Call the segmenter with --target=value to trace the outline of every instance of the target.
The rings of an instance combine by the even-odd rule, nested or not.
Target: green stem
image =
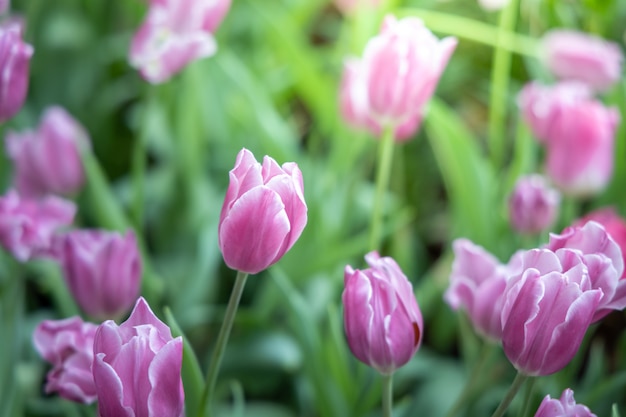
[[[369,250],[379,250],[381,245],[381,234],[383,219],[383,203],[385,191],[388,187],[393,156],[394,136],[394,131],[393,127],[386,127],[380,141],[378,157],[378,168],[376,178],[376,184],[374,200],[374,204],[370,234],[369,245]]]
[[[532,378],[526,386],[524,398],[524,408],[521,417],[525,417],[529,415],[530,410],[531,412],[532,399],[533,389],[535,384],[536,378]]]
[[[143,229],[144,204],[145,200],[145,178],[147,162],[147,146],[151,109],[155,94],[154,88],[150,88],[144,101],[139,129],[133,148],[132,159],[132,186],[133,184],[132,216],[138,231]]]
[[[392,417],[393,405],[393,374],[388,375],[383,375],[382,388],[382,405],[383,417]]]
[[[492,415],[492,417],[502,417],[506,411],[519,390],[528,377],[520,372],[518,372],[512,384],[507,393],[496,410]]]
[[[232,327],[248,274],[240,271],[238,271],[237,275],[226,310],[224,320],[222,324],[210,362],[205,386],[197,416],[212,416],[212,400],[219,370]]]

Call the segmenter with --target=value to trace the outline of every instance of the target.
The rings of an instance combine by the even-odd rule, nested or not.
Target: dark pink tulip
[[[183,417],[184,394],[181,376],[183,342],[181,337],[173,338],[169,328],[155,316],[145,300],[140,296],[129,318],[119,326],[109,320],[100,325],[95,333],[93,374],[98,401],[99,417]]]
[[[578,252],[571,249],[559,249],[556,253],[546,249],[535,249],[522,254],[522,273],[511,278],[507,284],[501,316],[502,328],[502,343],[505,354],[514,366],[522,373],[532,376],[547,375],[557,372],[570,362],[576,353],[590,324],[603,295],[602,289],[591,289],[587,268]]]
[[[572,226],[578,227],[582,226],[589,221],[594,221],[602,225],[607,232],[620,248],[625,265],[626,263],[626,220],[618,215],[614,208],[610,207],[606,207],[594,211],[586,215]],[[626,267],[622,274],[621,279],[626,278]]]
[[[544,398],[537,411],[534,417],[598,417],[590,411],[589,408],[581,404],[577,404],[574,398],[574,392],[568,388],[564,390],[560,399],[552,399],[549,394]]]
[[[22,40],[22,22],[15,20],[11,20],[0,25],[0,122],[6,121],[15,115],[21,108],[25,100],[28,88],[30,60],[33,53],[33,47]]]
[[[547,229],[553,224],[556,219],[560,202],[560,196],[559,192],[551,188],[543,177],[536,174],[520,177],[515,185],[512,193],[509,199],[509,219],[514,229],[522,233],[538,233]]]
[[[142,269],[139,251],[134,233],[130,231],[123,235],[119,233],[100,230],[76,230],[60,236],[55,240],[53,248],[56,259],[60,262],[66,282],[70,291],[82,310],[91,316],[101,320],[119,317],[124,314],[133,306],[139,294]]]
[[[84,173],[81,156],[81,149],[89,146],[89,139],[83,127],[77,122],[62,107],[51,107],[46,110],[39,127],[36,131],[28,131],[21,133],[10,133],[6,139],[7,153],[14,163],[16,172],[14,180],[16,188],[21,195],[32,197],[39,197],[49,194],[55,194],[66,195],[76,193],[84,183]]]
[[[554,29],[545,34],[541,42],[542,55],[546,65],[557,78],[567,80],[575,80],[585,83],[597,91],[606,91],[620,80],[622,64],[624,57],[619,45],[596,36],[578,31],[562,29]]]
[[[264,156],[263,165],[257,162],[253,154],[246,149],[242,149],[237,156],[235,167],[230,172],[230,182],[221,211],[219,227],[219,245],[226,264],[233,269],[252,274],[256,274],[277,262],[295,243],[300,236],[307,222],[307,207],[304,199],[303,180],[301,171],[295,163],[286,163],[280,166],[270,156]]]
[[[89,404],[96,400],[95,386],[91,369],[94,355],[93,350],[94,339],[97,327],[94,323],[83,322],[79,317],[72,317],[61,320],[45,320],[36,327],[33,336],[33,342],[36,349],[45,360],[52,364],[53,368],[47,373],[46,393],[56,392],[62,397],[72,401]]]
[[[421,345],[423,330],[423,318],[413,292],[412,286],[395,261],[389,257],[380,257],[377,252],[371,252],[364,256],[370,268],[363,270],[355,270],[350,266],[345,266],[344,289],[342,297],[344,309],[344,326],[349,347],[356,358],[386,375],[390,374],[410,360]]]
[[[37,256],[46,255],[50,249],[53,236],[56,230],[72,223],[77,208],[72,202],[53,196],[49,196],[41,200],[27,199],[21,197],[13,189],[0,198],[0,244],[18,260],[23,262]]]

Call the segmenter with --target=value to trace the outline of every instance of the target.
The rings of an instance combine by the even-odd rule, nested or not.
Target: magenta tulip
[[[256,274],[277,262],[295,243],[300,236],[307,222],[307,206],[304,199],[304,194],[302,173],[296,164],[292,162],[279,166],[272,158],[265,156],[262,165],[255,160],[253,153],[243,148],[238,154],[235,166],[230,172],[230,181],[221,212],[219,226],[219,245],[226,263],[230,268],[251,274]]]
[[[512,193],[509,199],[509,219],[514,229],[522,233],[538,233],[548,229],[554,222],[558,214],[558,209],[560,202],[560,194],[554,189],[550,187],[542,176],[535,174],[519,178],[515,185]]]
[[[534,417],[598,417],[590,411],[589,408],[581,404],[577,404],[574,398],[574,394],[571,389],[567,388],[561,395],[560,399],[552,399],[549,394],[544,398],[537,411]]]
[[[377,252],[371,252],[364,256],[370,268],[363,270],[355,270],[350,266],[345,266],[344,289],[342,297],[344,309],[344,326],[349,347],[356,358],[387,376],[411,359],[421,344],[423,331],[423,318],[413,292],[412,286],[395,261],[389,257],[380,257]]]
[[[181,375],[183,342],[181,337],[173,338],[169,328],[154,315],[144,298],[139,298],[129,318],[119,326],[109,320],[100,325],[95,333],[93,374],[98,401],[99,417],[182,417],[184,412],[184,395]]]
[[[0,26],[0,122],[6,121],[14,116],[21,108],[26,98],[29,81],[29,74],[30,60],[33,54],[33,47],[22,40],[23,24],[19,21],[14,19],[3,23]]]

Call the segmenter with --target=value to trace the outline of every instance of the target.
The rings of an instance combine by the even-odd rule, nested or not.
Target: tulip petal
[[[149,394],[148,399],[148,410],[151,416],[169,416],[176,417],[180,416],[183,411],[184,397],[184,393],[182,389],[180,373],[172,372],[172,369],[181,369],[182,365],[182,337],[177,337],[166,344],[160,349],[150,364],[148,371],[148,376],[152,389]]]

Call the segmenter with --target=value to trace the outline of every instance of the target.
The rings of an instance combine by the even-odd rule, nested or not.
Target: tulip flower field
[[[626,417],[626,25],[626,2],[619,0],[0,0],[0,282],[0,417]]]

